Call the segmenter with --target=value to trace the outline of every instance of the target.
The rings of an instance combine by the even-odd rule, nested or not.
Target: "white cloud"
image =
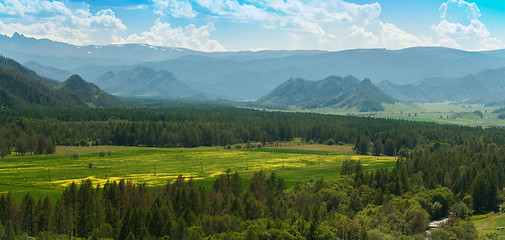
[[[361,47],[377,47],[387,44],[393,48],[397,48],[401,46],[408,46],[421,42],[416,37],[401,30],[392,24],[380,22],[381,7],[379,3],[361,5],[340,0],[329,1],[325,0],[304,1],[300,0],[275,0],[249,1],[245,3],[240,3],[236,0],[195,0],[196,4],[208,10],[212,16],[240,22],[250,22],[254,21],[262,23],[264,28],[285,30],[295,42],[305,43],[310,42],[319,43],[319,46],[312,44],[311,48],[323,48],[330,49],[343,46]],[[362,43],[363,45],[357,46],[357,43]]]
[[[439,9],[441,19],[440,23],[436,25],[432,25],[432,29],[442,38],[461,38],[482,37],[484,38],[489,36],[490,34],[485,25],[477,19],[481,16],[480,11],[476,4],[467,2],[463,0],[447,0],[447,2],[442,3]]]
[[[471,40],[475,43],[472,47],[465,46],[466,49],[472,48],[476,50],[491,50],[505,47],[505,45],[502,41],[492,37],[490,32],[485,25],[478,19],[482,16],[480,10],[475,3],[466,2],[465,0],[447,0],[447,2],[442,3],[439,9],[441,20],[437,25],[432,25],[431,27],[437,34],[440,38],[440,44],[444,46],[459,48],[462,47],[459,41]]]
[[[505,43],[502,41],[498,39],[494,38],[487,38],[482,40],[482,49],[480,50],[489,50],[504,49],[505,47]]]
[[[402,48],[418,46],[423,45],[427,45],[427,39],[421,40],[417,37],[402,30],[397,27],[393,24],[389,23],[381,23],[381,32],[380,32],[384,45],[388,46],[397,45]]]
[[[153,0],[155,4],[155,8],[154,13],[162,16],[168,13],[170,15],[177,18],[191,18],[196,16],[196,12],[193,9],[191,5],[188,1],[170,0]]]
[[[133,34],[125,39],[121,38],[116,39],[116,43],[145,43],[150,45],[161,46],[181,47],[186,48],[203,51],[224,51],[226,50],[218,41],[210,39],[210,32],[214,31],[214,27],[212,23],[199,27],[192,24],[189,25],[184,28],[180,27],[174,28],[169,23],[165,23],[158,19],[157,19],[153,27],[151,27],[150,31],[144,32],[139,35]]]
[[[365,28],[361,26],[353,25],[351,28],[352,32],[349,36],[349,40],[354,41],[358,41],[360,45],[373,47],[378,46],[380,45],[381,41],[377,35],[376,35],[372,32],[365,30]]]
[[[0,34],[11,35],[16,31],[30,37],[41,38],[47,38],[58,41],[70,43],[78,45],[93,44],[106,44],[112,42],[112,36],[118,32],[126,30],[126,27],[119,18],[117,18],[112,10],[108,9],[101,10],[94,14],[87,9],[78,9],[73,11],[67,7],[63,2],[57,1],[23,0],[6,0],[4,5],[0,6],[0,12],[13,16],[0,21]]]
[[[437,25],[433,25],[431,29],[435,30],[440,37],[459,38],[463,38],[480,37],[484,38],[489,36],[490,34],[486,27],[483,23],[478,20],[472,20],[469,25],[464,25],[460,23],[456,23],[450,22],[444,19]]]
[[[455,39],[449,38],[443,38],[439,40],[439,45],[442,46],[451,48],[460,49],[462,48],[460,44],[457,43]]]

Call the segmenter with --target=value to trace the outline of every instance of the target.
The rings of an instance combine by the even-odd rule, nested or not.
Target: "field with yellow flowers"
[[[278,176],[283,178],[289,187],[300,181],[304,182],[313,179],[339,179],[342,162],[346,160],[361,160],[366,171],[382,168],[387,168],[395,165],[395,158],[357,155],[352,151],[352,146],[302,145],[281,144],[276,147],[269,147],[246,149],[225,149],[221,147],[187,148],[154,148],[132,147],[99,146],[93,147],[58,147],[55,154],[43,155],[8,156],[0,159],[0,194],[11,192],[15,199],[19,199],[28,192],[37,197],[47,195],[52,198],[60,195],[63,189],[73,181],[77,183],[90,178],[94,184],[102,184],[108,181],[116,181],[122,179],[129,180],[149,186],[158,186],[175,179],[180,175],[186,178],[193,178],[197,184],[210,188],[217,176],[225,172],[229,169],[233,172],[238,172],[243,178],[244,186],[248,185],[249,179],[253,173],[262,170],[269,174],[274,171]]]

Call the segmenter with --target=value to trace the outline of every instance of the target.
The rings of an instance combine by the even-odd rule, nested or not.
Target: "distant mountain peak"
[[[129,71],[122,71],[115,74],[111,72],[106,73],[98,78],[97,84],[115,95],[140,97],[163,98],[167,98],[169,99],[191,97],[196,93],[175,77],[172,72],[164,70],[156,71],[151,68],[143,66],[138,66]]]
[[[74,74],[66,80],[54,88],[59,90],[75,94],[82,98],[87,102],[97,107],[117,107],[122,105],[121,100],[105,92],[95,85],[91,83],[87,82],[78,75]]]
[[[17,32],[15,32],[12,36],[11,38],[13,39],[26,38],[24,35]]]
[[[316,81],[308,81],[301,79],[292,78],[280,85],[270,93],[259,99],[256,102],[259,106],[275,108],[293,108],[312,109],[328,107],[333,108],[356,108],[361,111],[379,111],[384,110],[382,103],[393,103],[397,101],[388,96],[371,83],[370,79],[365,79],[361,81],[352,76],[341,77],[331,76],[322,80]]]

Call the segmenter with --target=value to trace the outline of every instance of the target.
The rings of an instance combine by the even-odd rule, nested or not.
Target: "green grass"
[[[492,112],[499,107],[487,107],[481,104],[465,104],[449,102],[444,102],[442,103],[407,103],[385,104],[384,103],[385,111],[379,112],[359,112],[355,109],[340,109],[324,108],[309,110],[298,110],[305,112],[313,112],[329,114],[346,115],[398,119],[416,121],[434,122],[442,124],[455,124],[467,126],[480,126],[484,127],[495,126],[505,126],[505,120],[498,119],[498,114]],[[484,114],[482,119],[474,113],[474,111],[480,111]]]
[[[494,213],[489,213],[484,215],[472,216],[471,219],[474,224],[478,229],[479,233],[482,235],[495,233],[501,238],[499,239],[505,238],[505,229],[501,229],[499,230],[496,228],[500,228],[505,227],[505,213],[500,213],[492,214]]]
[[[51,155],[23,156],[11,156],[0,159],[0,194],[11,192],[17,201],[29,191],[36,197],[49,195],[52,199],[58,196],[64,188],[73,181],[77,183],[89,178],[96,184],[102,184],[109,180],[116,180],[125,179],[151,186],[161,185],[182,175],[188,178],[192,177],[198,184],[210,188],[218,175],[224,173],[228,168],[241,174],[245,187],[254,172],[263,170],[268,174],[275,171],[277,175],[285,179],[288,186],[292,186],[299,181],[307,181],[311,179],[338,179],[342,162],[349,159],[361,160],[366,170],[391,167],[395,165],[395,159],[390,157],[360,156],[350,152],[303,150],[276,148],[266,148],[251,150],[225,150],[218,148],[170,149],[126,147],[113,147],[101,146],[81,148],[59,147],[56,153]],[[111,156],[100,157],[98,152],[111,150]],[[79,153],[79,159],[73,159],[69,156],[73,153]],[[341,150],[343,146],[335,146],[335,149]],[[90,163],[94,164],[92,168],[87,167]]]

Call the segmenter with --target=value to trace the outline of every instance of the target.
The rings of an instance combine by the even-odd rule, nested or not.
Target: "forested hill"
[[[293,78],[285,82],[268,94],[256,101],[259,106],[264,107],[280,109],[297,108],[308,109],[312,109],[328,107],[333,108],[355,108],[362,112],[369,111],[380,111],[385,110],[381,103],[395,103],[396,100],[388,96],[379,89],[368,79],[361,81],[351,76],[342,77],[331,76],[319,81],[308,81],[301,79]]]
[[[73,75],[62,83],[54,87],[54,89],[76,94],[84,100],[89,103],[96,107],[120,107],[124,104],[120,99],[105,92],[93,84],[85,81],[78,75]]]
[[[51,79],[39,76],[38,74],[31,70],[23,66],[19,63],[11,59],[0,55],[0,66],[1,66],[7,69],[12,69],[17,71],[26,76],[38,81],[42,83],[46,86],[50,88],[51,88],[59,84],[59,82]]]
[[[33,106],[66,107],[84,107],[88,105],[80,98],[76,95],[62,92],[53,89],[40,82],[45,78],[41,78],[32,71],[27,69],[11,59],[0,57],[0,106],[3,107],[13,108]]]

